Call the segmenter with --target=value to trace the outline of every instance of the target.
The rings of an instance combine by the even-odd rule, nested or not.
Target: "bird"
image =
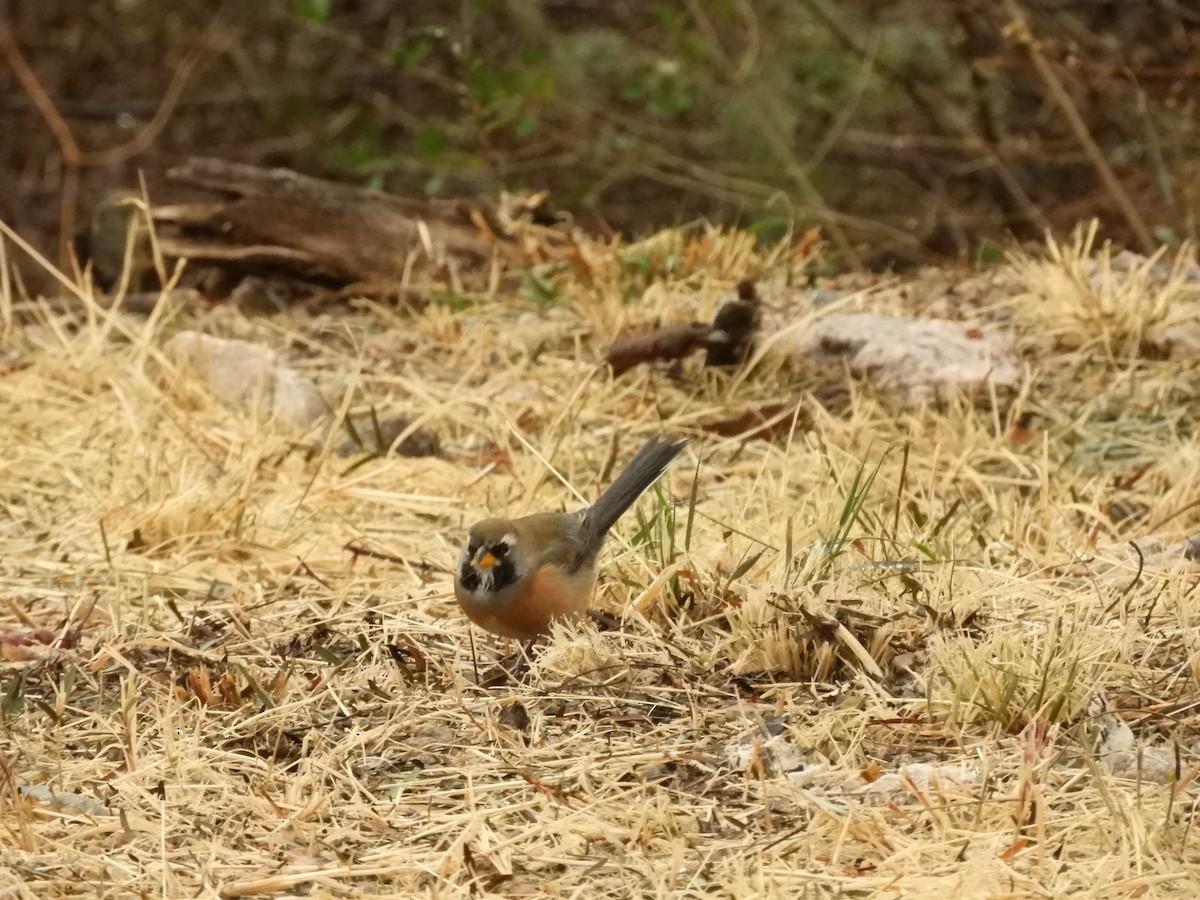
[[[553,622],[587,612],[597,577],[598,557],[608,532],[623,513],[662,475],[672,460],[682,451],[688,441],[653,438],[644,444],[625,469],[592,506],[570,513],[557,512],[539,513],[514,519],[486,518],[471,526],[456,569],[455,596],[469,621],[496,635],[530,643],[548,632]]]

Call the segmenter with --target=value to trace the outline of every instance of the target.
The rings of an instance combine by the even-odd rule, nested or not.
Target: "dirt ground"
[[[0,598],[0,895],[13,898],[162,896],[991,897],[1194,897],[1199,879],[1197,571],[1189,541],[1200,523],[1200,388],[1190,350],[1200,290],[1192,251],[1120,261],[1082,239],[986,273],[940,270],[905,283],[866,277],[827,283],[806,278],[820,248],[760,247],[746,234],[687,229],[626,246],[584,245],[579,265],[541,269],[536,280],[409,309],[353,299],[335,311],[260,313],[164,299],[147,314],[127,313],[65,276],[59,304],[23,300],[6,276],[0,286]],[[594,496],[648,436],[684,435],[690,444],[661,483],[619,522],[603,556],[596,619],[559,625],[518,678],[497,669],[505,642],[471,629],[452,598],[452,569],[469,524],[486,515],[575,508]],[[320,424],[304,434],[229,398],[163,349],[182,330],[253,342],[320,388],[334,420],[372,409],[436,436],[435,456],[339,453],[342,437]],[[796,343],[816,322],[856,312],[945,319],[971,338],[993,332],[1011,349],[1013,376],[912,391],[868,366],[805,360]],[[639,365],[617,378],[600,362],[611,339],[638,329],[709,318],[741,278],[755,277],[766,309],[756,355],[734,370],[704,369],[701,358]]]

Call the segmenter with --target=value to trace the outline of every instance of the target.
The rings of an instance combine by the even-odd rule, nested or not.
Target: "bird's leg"
[[[480,680],[480,676],[479,672],[478,659],[476,649],[474,629],[472,626],[468,631],[471,653],[474,674],[477,684]]]
[[[538,639],[534,638],[519,643],[517,651],[506,658],[506,662],[511,659],[514,663],[512,668],[507,670],[516,681],[522,679],[528,674],[532,658],[532,650]]]
[[[495,676],[499,675],[501,683],[507,678],[519,680],[527,674],[532,657],[530,652],[537,639],[518,642],[515,652],[511,649],[513,640],[504,637],[502,647],[502,654],[497,663],[497,667],[490,682],[495,683]]]

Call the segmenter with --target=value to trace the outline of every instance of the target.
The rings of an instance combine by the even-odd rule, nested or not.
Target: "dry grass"
[[[1061,346],[1077,351],[1102,351],[1119,358],[1144,353],[1157,331],[1200,320],[1200,282],[1188,277],[1196,259],[1187,246],[1167,263],[1169,248],[1162,247],[1148,259],[1127,253],[1114,256],[1110,246],[1095,247],[1098,225],[1094,220],[1089,227],[1079,229],[1068,248],[1049,241],[1046,257],[1017,256],[1016,263],[1029,288],[1014,306],[1020,321],[1030,332],[1057,340]]]
[[[798,376],[776,342],[750,372],[728,377],[687,365],[678,379],[645,367],[613,382],[594,362],[620,328],[708,313],[735,278],[759,272],[777,323],[813,315],[802,291],[786,289],[784,257],[763,258],[744,235],[671,235],[615,253],[594,247],[575,272],[545,271],[537,300],[506,294],[410,315],[372,307],[322,318],[243,318],[230,309],[115,321],[93,306],[25,321],[6,292],[4,348],[17,354],[0,380],[0,631],[5,632],[0,703],[0,897],[550,895],[589,897],[1193,896],[1200,869],[1195,783],[1200,607],[1189,563],[1138,565],[1125,541],[1187,538],[1200,522],[1195,372],[1129,355],[1138,327],[1073,314],[1075,296],[1033,267],[1022,271],[1054,328],[1033,329],[1018,309],[1011,321],[1027,351],[1028,382],[1019,394],[914,409],[836,373]],[[645,437],[669,430],[693,440],[662,486],[616,527],[596,603],[621,621],[616,631],[588,624],[557,630],[522,681],[488,684],[502,646],[469,628],[452,601],[448,568],[468,523],[486,512],[574,507],[574,491],[590,498]],[[221,406],[155,350],[182,327],[266,342],[354,404],[401,410],[441,434],[448,458],[347,460]],[[1112,774],[1094,735],[1099,697],[1123,715],[1144,745],[1171,747],[1179,767],[1166,779]],[[781,398],[800,410],[774,442],[713,437],[703,424]],[[1013,441],[1012,419],[1037,412],[1034,440]],[[1072,279],[1082,260],[1065,249],[1050,268]],[[1076,348],[1105,344],[1106,354],[1062,352],[1064,331]],[[399,558],[351,557],[351,541]]]

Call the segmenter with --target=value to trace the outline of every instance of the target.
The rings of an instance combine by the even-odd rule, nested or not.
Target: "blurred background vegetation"
[[[49,250],[83,225],[95,203],[114,188],[136,186],[142,172],[154,199],[166,198],[161,178],[169,166],[192,154],[291,168],[411,196],[495,196],[501,189],[549,190],[555,204],[588,228],[636,234],[702,217],[775,235],[818,224],[846,264],[880,266],[987,255],[1000,242],[1031,239],[1098,215],[1105,235],[1135,248],[1196,236],[1200,189],[1200,7],[1188,0],[433,0],[293,0],[215,4],[208,0],[0,0],[0,218]]]

